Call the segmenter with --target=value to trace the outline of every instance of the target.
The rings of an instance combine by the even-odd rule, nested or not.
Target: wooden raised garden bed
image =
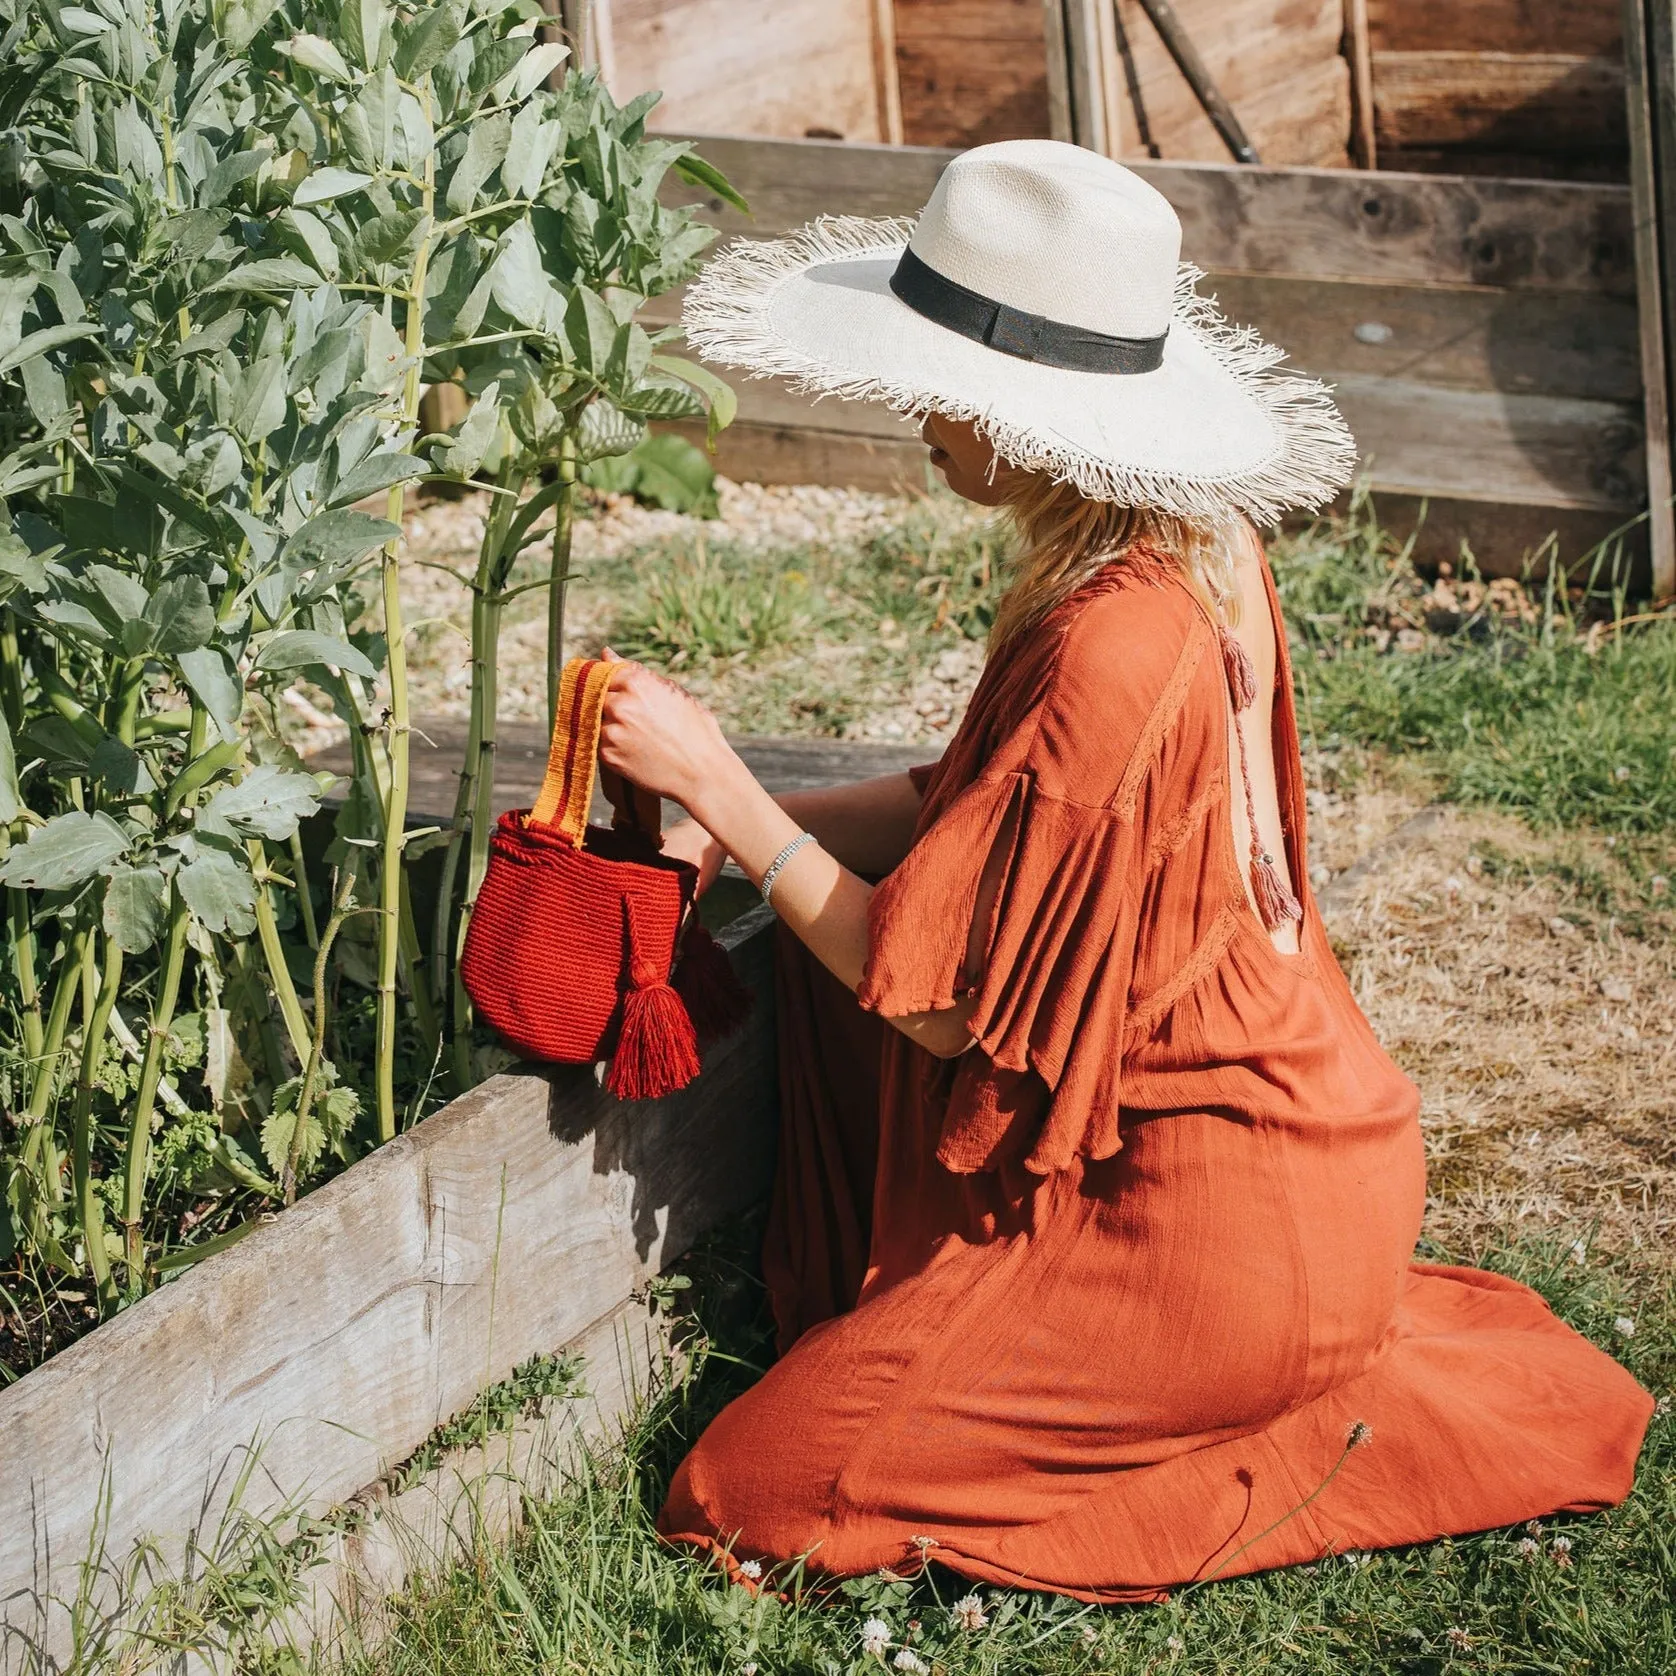
[[[390,1592],[413,1565],[435,1561],[474,1519],[510,1520],[519,1498],[507,1472],[536,1483],[560,1461],[566,1431],[608,1432],[643,1395],[657,1347],[641,1288],[719,1222],[764,1197],[772,1165],[775,1098],[770,915],[758,908],[721,934],[757,1001],[744,1032],[714,1049],[699,1080],[663,1102],[622,1105],[598,1088],[591,1070],[517,1071],[492,1078],[0,1393],[0,1672],[39,1671],[69,1651],[69,1603],[85,1588],[103,1611],[119,1603],[117,1574],[141,1543],[154,1543],[163,1567],[176,1570],[191,1546],[212,1547],[231,1499],[257,1520],[355,1510],[335,1520],[294,1631],[304,1637],[330,1627],[336,1613]],[[582,1358],[587,1395],[563,1405],[542,1437],[530,1432],[392,1494],[392,1475],[439,1427],[534,1355],[570,1349]]]

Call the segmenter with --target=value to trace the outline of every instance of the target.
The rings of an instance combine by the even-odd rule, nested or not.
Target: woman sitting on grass
[[[1417,1092],[1377,1045],[1335,961],[1307,884],[1303,775],[1278,601],[1253,525],[1327,498],[1350,474],[1353,443],[1322,386],[1272,370],[1278,355],[1196,298],[1167,201],[1121,166],[1067,145],[1029,140],[975,149],[948,166],[917,226],[823,220],[790,240],[736,247],[694,285],[686,331],[713,358],[923,414],[932,461],[958,495],[1011,510],[1021,548],[981,682],[957,734],[934,767],[831,791],[770,798],[693,699],[650,671],[628,669],[606,699],[603,759],[692,812],[667,842],[711,879],[729,854],[760,884],[784,924],[779,983],[783,1135],[765,1264],[784,1355],[712,1423],[675,1477],[660,1529],[740,1562],[840,1576],[938,1561],[964,1576],[1103,1600],[1156,1598],[1172,1585],[1613,1504],[1625,1497],[1652,1401],[1633,1379],[1514,1282],[1480,1271],[1411,1263],[1425,1197]]]

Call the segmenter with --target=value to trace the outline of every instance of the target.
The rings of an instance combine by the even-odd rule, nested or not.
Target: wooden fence
[[[1647,495],[1630,191],[1608,184],[1137,161],[1131,165],[1171,201],[1184,223],[1184,256],[1208,271],[1205,284],[1232,317],[1255,324],[1302,368],[1335,384],[1384,514],[1400,528],[1427,504],[1421,555],[1454,559],[1464,538],[1487,568],[1512,570],[1553,531],[1568,558],[1641,512]],[[752,204],[748,218],[711,199],[704,210],[726,233],[773,237],[822,213],[880,217],[918,211],[951,150],[700,135],[700,147]],[[884,487],[925,482],[924,452],[910,427],[883,408],[800,397],[775,380],[740,382],[740,420],[720,443],[718,468],[737,478]],[[666,298],[656,317],[678,318],[678,299]]]

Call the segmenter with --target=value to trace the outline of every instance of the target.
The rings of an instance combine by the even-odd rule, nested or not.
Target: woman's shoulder
[[[1161,712],[1175,713],[1186,700],[1215,637],[1204,612],[1181,577],[1149,567],[1129,573],[1120,565],[1064,604],[1051,649],[1051,669],[1042,685],[1037,734],[1057,762],[1090,757],[1103,764],[1140,747],[1157,728]]]
[[[1001,648],[990,662],[951,756],[961,767],[957,782],[1026,772],[1040,793],[1068,802],[1103,807],[1133,775],[1131,764],[1150,755],[1191,696],[1215,633],[1181,575],[1169,564],[1136,564],[1114,563]]]

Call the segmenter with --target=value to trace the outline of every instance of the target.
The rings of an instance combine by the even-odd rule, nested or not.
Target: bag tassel
[[[683,940],[682,951],[671,980],[686,1007],[701,1045],[708,1045],[726,1038],[743,1025],[749,1015],[754,1000],[750,990],[738,978],[727,952],[695,917]]]
[[[1289,921],[1303,922],[1303,905],[1281,876],[1272,854],[1265,850],[1258,835],[1255,805],[1240,714],[1255,703],[1258,693],[1257,673],[1248,651],[1225,627],[1220,632],[1221,649],[1230,693],[1235,711],[1235,726],[1251,847],[1249,871],[1254,902],[1265,928],[1273,933]]]
[[[631,987],[624,998],[622,1023],[605,1085],[620,1100],[656,1099],[684,1088],[698,1075],[701,1065],[694,1025],[680,994],[656,969],[645,966],[636,936],[632,898],[624,898],[629,944]]]

